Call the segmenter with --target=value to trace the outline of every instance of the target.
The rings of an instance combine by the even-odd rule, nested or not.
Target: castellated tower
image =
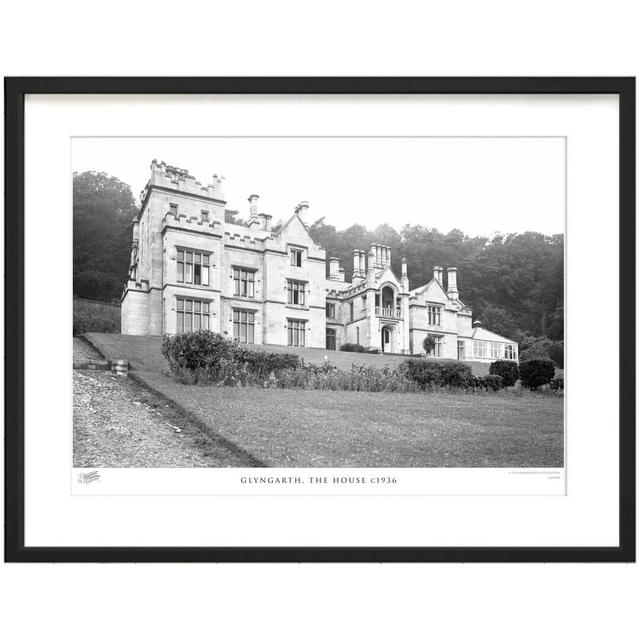
[[[122,333],[160,335],[164,330],[166,310],[163,304],[164,285],[177,271],[175,246],[181,244],[196,248],[200,245],[208,252],[218,249],[224,223],[226,202],[222,190],[222,178],[214,175],[210,184],[202,184],[186,170],[153,159],[150,167],[151,171],[149,180],[141,194],[141,207],[139,215],[133,224],[133,237],[130,269],[122,300]],[[189,233],[189,241],[178,238]],[[212,268],[210,278],[217,277]]]

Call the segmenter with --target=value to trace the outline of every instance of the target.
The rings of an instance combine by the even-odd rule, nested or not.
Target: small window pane
[[[179,311],[177,314],[177,329],[178,333],[183,333],[184,331],[184,313]]]
[[[178,258],[176,258],[180,261],[184,261],[184,251],[182,250],[178,250],[177,254]]]
[[[202,285],[205,286],[209,286],[209,267],[207,266],[203,266],[202,269]]]
[[[191,300],[186,300],[185,303],[186,311],[191,312],[192,310],[193,301]]]
[[[182,299],[177,299],[177,309],[180,310],[184,310],[184,300]]]
[[[204,265],[209,265],[209,256],[208,254],[204,254],[202,258],[202,259]]]

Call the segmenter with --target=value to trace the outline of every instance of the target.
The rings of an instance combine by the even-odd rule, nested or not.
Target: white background
[[[127,546],[155,545],[172,546],[615,546],[618,541],[618,430],[602,430],[617,420],[617,353],[608,354],[608,376],[598,381],[598,394],[579,393],[591,385],[592,352],[582,347],[593,339],[592,326],[584,321],[584,310],[604,291],[610,304],[606,339],[616,344],[618,317],[616,275],[604,265],[617,265],[618,115],[616,96],[378,96],[28,96],[26,101],[25,166],[26,297],[25,404],[26,495],[25,541],[28,546]],[[257,126],[266,135],[370,135],[567,135],[568,200],[566,390],[568,495],[540,496],[562,488],[562,481],[536,475],[527,499],[512,497],[517,484],[524,490],[521,476],[508,476],[500,496],[489,486],[492,470],[478,470],[486,495],[477,498],[460,469],[442,469],[434,475],[446,478],[444,491],[439,492],[433,472],[422,470],[398,471],[397,496],[353,496],[368,488],[345,491],[340,501],[300,496],[283,499],[281,494],[235,500],[216,495],[237,493],[232,470],[203,470],[214,495],[187,498],[147,497],[148,485],[133,480],[150,472],[116,473],[116,478],[131,477],[130,498],[70,496],[69,455],[71,448],[71,209],[70,140],[73,135],[155,135],[159,130],[169,135],[253,134]],[[42,354],[60,365],[66,362],[64,373],[41,385]],[[42,288],[39,256],[48,254],[54,245],[56,249],[47,262],[47,276],[57,286]],[[112,471],[101,480],[107,492],[120,493]],[[57,310],[47,318],[47,332],[40,331],[41,308]],[[458,495],[449,500],[431,493],[450,493],[457,484]],[[421,497],[402,498],[402,487],[411,484],[406,493],[424,493]],[[178,474],[192,486],[198,474]],[[420,155],[408,155],[407,163],[420,163]],[[177,471],[165,470],[159,475],[173,479]],[[594,268],[593,248],[598,247],[598,268]],[[68,337],[51,341],[50,334]],[[605,215],[609,223],[597,224]]]
[[[638,599],[639,573],[637,566],[536,566],[516,565],[494,566],[111,566],[2,566],[2,621],[13,638],[211,637],[327,637],[590,638],[632,636],[639,623],[634,610]],[[265,3],[251,7],[215,5],[109,3],[91,14],[87,3],[22,3],[3,10],[2,71],[10,75],[131,75],[275,75],[634,75],[638,73],[637,17],[630,2],[542,2],[517,8],[512,2],[404,3],[322,3],[311,9],[303,3]]]

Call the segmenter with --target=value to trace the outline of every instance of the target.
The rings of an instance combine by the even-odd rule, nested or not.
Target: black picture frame
[[[5,497],[5,561],[10,562],[635,562],[635,126],[635,78],[623,77],[284,77],[5,77]],[[621,297],[620,347],[619,486],[619,545],[612,547],[318,547],[215,547],[26,547],[24,539],[24,336],[24,152],[24,107],[26,94],[231,94],[616,94],[619,99],[620,279]]]

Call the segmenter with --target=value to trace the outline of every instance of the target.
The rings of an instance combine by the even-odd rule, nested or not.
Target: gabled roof
[[[395,273],[392,269],[390,265],[385,266],[375,277],[377,281],[381,281],[387,272],[393,277],[393,280],[396,285],[400,286],[401,282]]]
[[[429,282],[422,286],[414,290],[410,291],[410,295],[417,296],[421,295],[425,293],[434,287],[438,293],[441,293],[443,297],[447,300],[449,300],[449,296],[441,284],[436,278],[432,278]]]
[[[472,338],[478,340],[482,340],[502,342],[516,344],[515,341],[509,339],[481,327],[475,327],[472,334]]]
[[[298,214],[299,213],[294,213],[280,228],[275,235],[277,236],[281,234],[295,219],[300,223],[307,233],[309,233],[308,227],[306,225],[302,220]]]

